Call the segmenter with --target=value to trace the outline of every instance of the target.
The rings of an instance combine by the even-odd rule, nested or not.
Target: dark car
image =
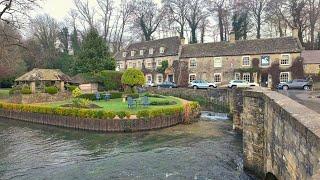
[[[166,81],[161,84],[157,86],[159,87],[164,88],[177,88],[177,85],[175,83],[167,81]]]
[[[279,89],[287,90],[290,89],[299,89],[310,90],[312,86],[312,83],[310,81],[303,79],[297,79],[287,82],[280,83],[277,87]]]

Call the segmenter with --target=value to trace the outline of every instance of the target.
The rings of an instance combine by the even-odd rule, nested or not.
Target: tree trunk
[[[194,28],[193,26],[191,29],[191,34],[192,38],[191,36],[191,42],[190,43],[192,44],[197,43],[196,30],[195,26]]]
[[[315,48],[315,27],[312,23],[310,26],[310,30],[311,42],[311,50],[314,50]]]
[[[256,38],[259,39],[261,38],[261,17],[260,14],[257,18],[257,34]]]
[[[184,38],[184,28],[181,24],[180,29],[180,33],[179,31],[180,38]]]
[[[223,41],[224,41],[224,33],[223,20],[222,9],[219,9],[218,14],[219,24],[220,36],[220,40]]]

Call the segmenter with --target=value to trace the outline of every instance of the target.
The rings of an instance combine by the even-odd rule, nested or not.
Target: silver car
[[[195,80],[193,81],[189,84],[189,88],[190,87],[194,89],[204,89],[213,88],[217,88],[217,85],[214,83],[210,83],[204,80]]]
[[[310,90],[312,86],[312,83],[307,80],[301,79],[297,79],[287,82],[280,83],[277,87],[279,89],[287,90],[290,89],[299,89]]]

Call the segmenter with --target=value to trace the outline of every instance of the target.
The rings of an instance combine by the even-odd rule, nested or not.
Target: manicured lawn
[[[91,102],[101,107],[103,108],[97,108],[97,110],[101,110],[120,111],[128,111],[133,113],[138,111],[141,110],[147,109],[149,110],[160,109],[164,107],[174,107],[179,106],[183,103],[182,102],[180,99],[173,97],[169,97],[159,98],[149,97],[149,102],[156,101],[168,101],[166,100],[173,101],[174,101],[178,104],[173,105],[157,106],[155,106],[151,105],[147,107],[143,107],[142,105],[138,105],[137,107],[133,106],[135,107],[129,109],[127,103],[122,101],[122,97],[121,99],[113,99],[109,101],[102,100],[98,101],[93,101]],[[73,101],[71,100],[67,100],[69,101],[57,102],[42,104],[40,105],[54,107],[59,107],[62,105],[69,104]],[[141,99],[136,99],[139,100]]]
[[[6,89],[0,88],[0,99],[8,98],[9,97],[9,93],[10,89]]]

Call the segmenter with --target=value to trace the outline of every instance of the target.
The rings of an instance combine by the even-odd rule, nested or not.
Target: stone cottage
[[[115,58],[117,61],[117,70],[122,71],[128,68],[134,68],[141,69],[144,73],[146,77],[146,82],[153,82],[156,84],[160,84],[164,81],[168,81],[175,82],[172,66],[173,62],[179,60],[179,51],[183,43],[184,45],[184,39],[180,39],[179,37],[171,37],[162,39],[149,41],[130,44],[127,48],[116,53]],[[162,61],[168,61],[169,67],[165,72],[159,72],[157,67],[161,67]]]
[[[46,86],[52,86],[54,85],[59,88],[61,92],[63,92],[65,88],[64,87],[66,82],[68,82],[71,80],[69,76],[63,73],[61,70],[57,69],[40,69],[36,68],[31,71],[26,73],[15,80],[16,84],[28,84],[30,87],[32,93],[35,93],[37,89],[41,89],[45,87]]]
[[[248,40],[235,40],[235,35],[231,33],[229,42],[222,42],[199,44],[195,44],[183,46],[180,58],[180,61],[188,62],[188,69],[189,73],[188,80],[190,82],[196,79],[202,79],[222,85],[227,83],[231,80],[247,80],[248,82],[252,82],[264,85],[271,84],[271,76],[269,70],[273,63],[279,63],[280,75],[279,73],[280,82],[285,82],[291,80],[291,73],[290,68],[294,60],[300,57],[300,54],[302,50],[302,46],[297,37],[290,37],[266,39]]]

